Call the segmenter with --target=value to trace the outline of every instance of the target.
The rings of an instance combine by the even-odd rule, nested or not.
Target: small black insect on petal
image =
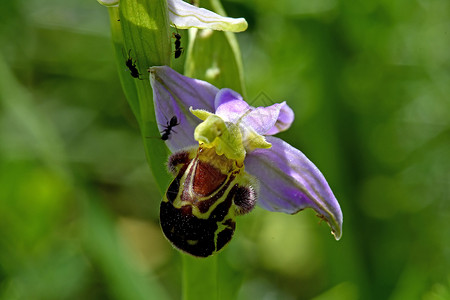
[[[166,128],[162,130],[161,133],[163,133],[161,137],[162,141],[163,139],[164,141],[169,139],[171,132],[177,133],[173,129],[173,127],[177,126],[181,123],[179,121],[178,123],[178,118],[175,116],[174,116],[169,120],[171,121],[167,121],[165,126],[163,127]]]

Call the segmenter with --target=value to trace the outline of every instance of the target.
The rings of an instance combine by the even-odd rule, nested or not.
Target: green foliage
[[[236,91],[245,97],[244,76],[239,46],[234,33],[208,30],[194,30],[191,32],[185,68],[185,75],[191,77],[207,81],[219,88],[230,88]],[[227,16],[218,0],[205,0],[200,2],[202,6],[223,16]]]
[[[229,16],[247,18],[249,30],[236,35],[242,50],[248,100],[254,104],[286,100],[297,115],[292,129],[280,135],[305,153],[323,171],[342,206],[344,215],[344,235],[338,243],[332,239],[327,228],[309,210],[293,216],[270,213],[259,209],[239,219],[233,241],[217,258],[220,299],[401,299],[447,299],[449,294],[449,177],[450,129],[449,85],[450,37],[447,33],[450,5],[446,0],[424,1],[254,1],[222,1]],[[120,76],[137,84],[126,69],[120,42],[112,47],[106,9],[93,0],[74,1],[36,0],[32,1],[0,1],[0,11],[7,12],[0,20],[0,261],[0,299],[137,299],[143,292],[178,300],[181,294],[181,259],[163,237],[158,225],[159,190],[147,167],[137,119],[133,115],[141,106],[129,106],[122,90]],[[115,60],[121,60],[118,77]],[[146,73],[145,66],[137,65],[141,73]],[[160,141],[148,137],[149,144]]]

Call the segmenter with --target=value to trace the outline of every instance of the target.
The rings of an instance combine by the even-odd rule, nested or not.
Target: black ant
[[[130,72],[130,73],[133,78],[141,79],[140,76],[141,75],[138,70],[136,66],[136,61],[132,59],[131,54],[131,48],[128,53],[128,57],[125,63]]]
[[[174,55],[175,59],[179,58],[184,51],[184,49],[185,48],[181,47],[181,35],[177,32],[176,33],[172,33],[172,36],[176,39],[174,45],[175,43],[175,53]]]
[[[172,128],[180,124],[180,122],[178,122],[178,120],[176,116],[174,116],[170,119],[171,120],[166,122],[165,129],[160,132],[163,133],[161,137],[161,140],[165,141],[169,139],[171,132],[175,132],[176,133]]]

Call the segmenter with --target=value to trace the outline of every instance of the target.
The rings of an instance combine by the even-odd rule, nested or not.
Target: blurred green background
[[[347,0],[246,0],[222,1],[229,15],[248,19],[249,29],[237,35],[242,51],[248,100],[257,105],[259,101],[287,101],[297,115],[291,130],[279,135],[304,152],[324,172],[344,212],[344,235],[338,243],[330,235],[328,226],[308,210],[293,216],[256,209],[253,213],[239,218],[235,238],[219,256],[219,278],[224,299],[333,299],[418,299],[433,300],[450,299],[450,4],[447,0],[352,1]],[[138,128],[120,87],[110,38],[107,10],[93,0],[64,1],[52,0],[0,1],[0,197],[0,299],[181,299],[181,258],[164,238],[158,224],[159,195],[147,166]]]

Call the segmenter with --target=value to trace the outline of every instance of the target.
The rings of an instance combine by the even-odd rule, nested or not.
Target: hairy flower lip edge
[[[263,192],[264,188],[264,184],[267,180],[262,179],[263,172],[260,170],[252,171],[252,163],[249,163],[258,152],[263,151],[271,151],[267,153],[277,154],[276,147],[271,149],[258,149],[247,153],[245,160],[246,172],[255,177],[259,180],[261,189],[259,202],[261,207],[267,210],[294,214],[306,208],[311,208],[317,212],[318,216],[325,220],[331,228],[336,240],[339,240],[342,235],[342,212],[338,203],[325,178],[317,167],[299,150],[278,138],[265,135],[269,142],[280,141],[290,147],[286,150],[294,149],[293,151],[299,154],[298,159],[301,159],[306,169],[310,169],[310,176],[314,182],[318,182],[318,186],[312,187],[301,182],[306,180],[301,177],[309,175],[301,172],[295,173],[295,169],[287,166],[289,171],[277,170],[272,166],[272,170],[268,167],[265,172],[274,170],[280,172],[289,176],[293,171],[299,179],[295,182],[301,187],[297,189],[293,188],[292,179],[287,180],[283,182],[288,187],[287,190],[293,191],[296,198],[293,207],[291,200],[286,201],[283,199],[271,199]],[[175,94],[185,91],[194,90],[198,93],[203,94],[198,90],[208,89],[209,93],[205,93],[202,95],[208,95],[208,99],[200,99],[192,93],[185,93],[180,101],[175,104],[190,107],[193,102],[195,107],[199,107],[198,102],[199,100],[207,106],[207,109],[201,108],[201,109],[215,111],[215,103],[218,101],[217,96],[221,91],[209,83],[196,79],[186,77],[166,66],[150,67],[150,73],[151,81],[153,76],[152,86],[156,82],[162,86],[162,81],[166,80],[164,89],[169,90],[173,89]],[[170,148],[172,152],[198,144],[192,137],[187,139],[191,143],[180,148]],[[161,100],[163,105],[171,105],[162,99],[155,98],[155,103]],[[180,87],[180,81],[189,87]],[[321,195],[317,197],[312,196],[317,192]],[[196,126],[190,123],[186,126]],[[289,116],[288,111],[288,119],[294,119]],[[306,194],[302,191],[308,191]],[[155,80],[157,76],[159,80]],[[323,203],[319,202],[323,199]]]

